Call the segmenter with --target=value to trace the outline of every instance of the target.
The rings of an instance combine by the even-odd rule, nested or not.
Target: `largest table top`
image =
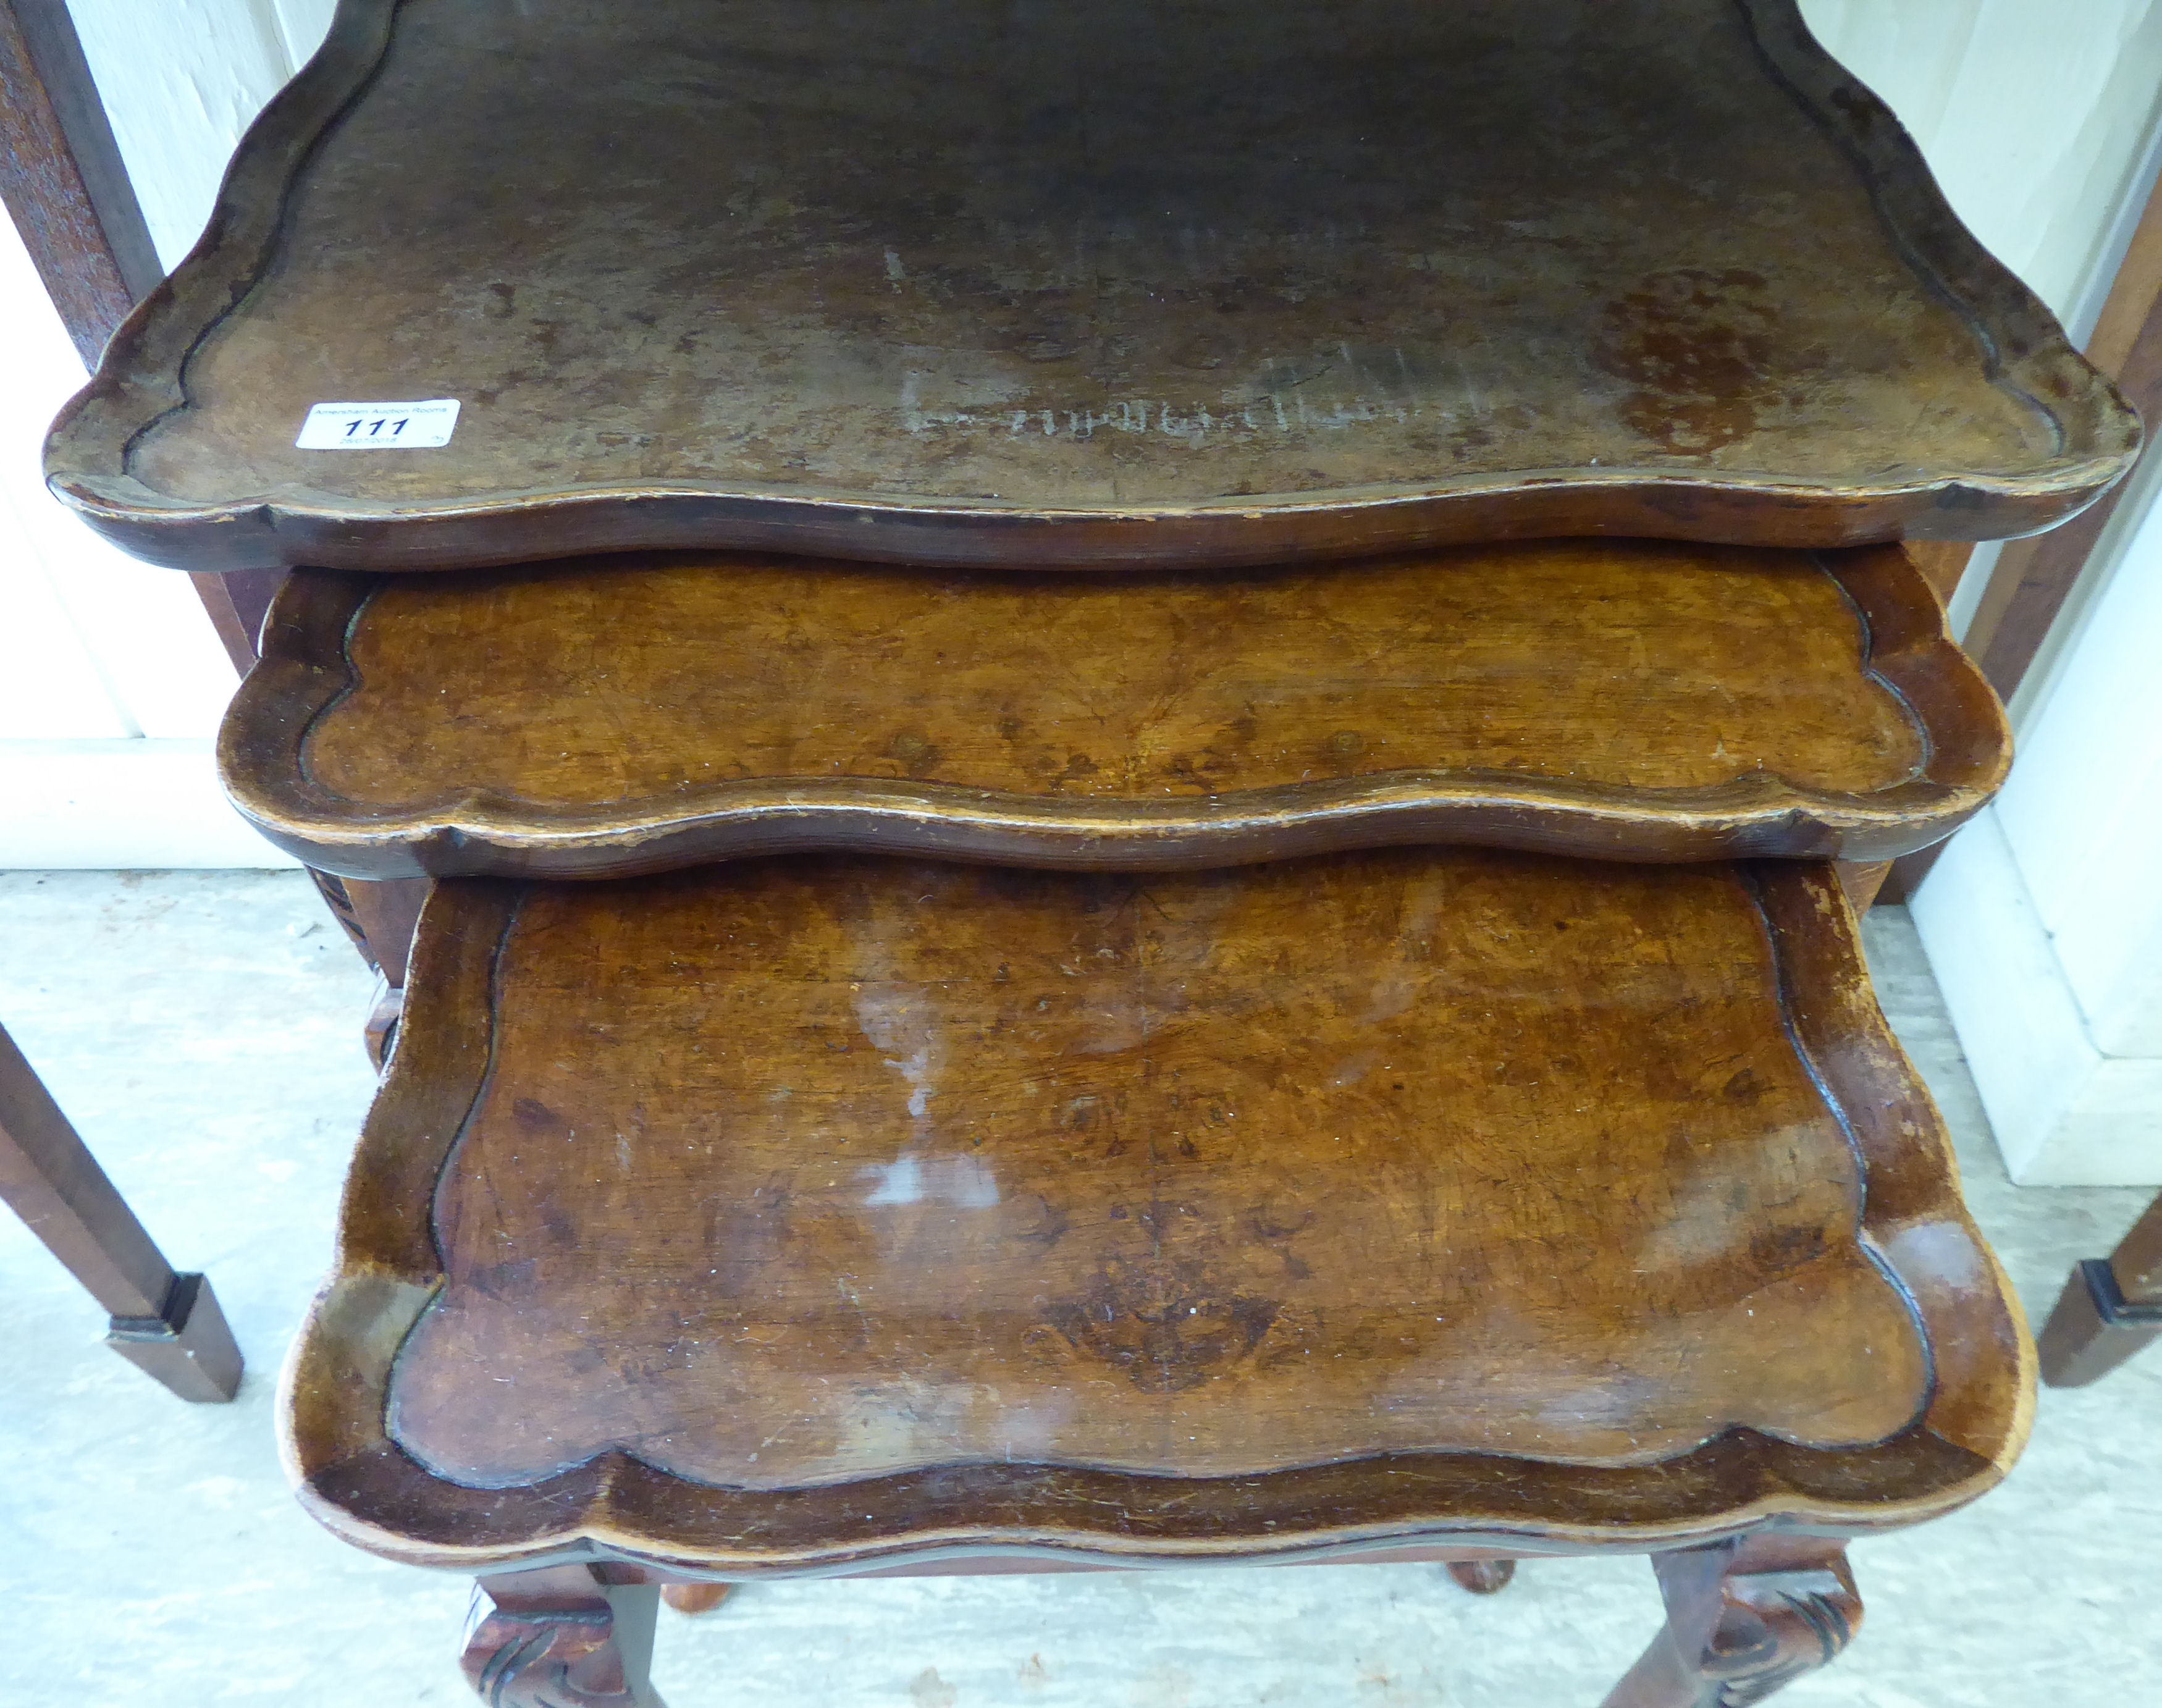
[[[1789,0],[1361,0],[1333,7],[1116,1],[1016,8],[981,0],[346,0],[326,50],[249,133],[202,248],[122,333],[50,447],[55,489],[131,551],[180,567],[438,567],[643,546],[757,546],[937,564],[1268,561],[1478,538],[1597,531],[1818,546],[1896,536],[1986,537],[2043,527],[2081,505],[2128,463],[2138,423],[2034,300],[1957,225],[1896,120],[1810,40]],[[448,445],[399,452],[297,450],[312,405],[441,400],[462,406]]]

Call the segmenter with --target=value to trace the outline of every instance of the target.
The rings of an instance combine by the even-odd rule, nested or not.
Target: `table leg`
[[[660,1592],[657,1585],[609,1585],[589,1566],[571,1565],[488,1575],[477,1580],[461,1658],[467,1681],[490,1708],[664,1708],[650,1682],[649,1672]]]
[[[111,1315],[107,1344],[185,1400],[206,1402],[231,1400],[238,1387],[243,1362],[208,1283],[201,1274],[175,1274],[8,1035],[0,1029],[0,1194]]]
[[[1747,1708],[1837,1657],[1860,1625],[1862,1609],[1841,1543],[1818,1538],[1767,1536],[1653,1556],[1668,1616],[1666,1627],[1606,1701],[1606,1708]]]
[[[431,885],[426,878],[373,882],[347,880],[311,868],[310,874],[323,898],[361,954],[379,973],[379,986],[363,1029],[364,1047],[379,1072],[384,1069],[394,1047],[395,1031],[402,1007],[405,980],[419,912]]]
[[[662,1601],[676,1613],[695,1617],[712,1611],[724,1601],[737,1586],[730,1582],[685,1581],[664,1584],[661,1591]]]
[[[2042,1378],[2051,1387],[2077,1387],[2099,1379],[2162,1335],[2162,1197],[2156,1199],[2107,1260],[2090,1260],[2076,1267],[2038,1340]]]
[[[426,878],[373,881],[345,879],[311,867],[308,871],[325,901],[364,958],[394,988],[402,988],[419,912],[431,885]]]
[[[1851,906],[1858,916],[1866,912],[1873,906],[1893,870],[1893,862],[1839,862],[1835,863],[1837,877]]]

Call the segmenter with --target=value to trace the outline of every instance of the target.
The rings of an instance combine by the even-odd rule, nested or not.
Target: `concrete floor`
[[[208,1270],[252,1366],[236,1404],[183,1406],[102,1347],[96,1309],[18,1224],[0,1214],[0,1344],[9,1349],[0,1404],[0,1584],[11,1618],[0,1652],[0,1700],[13,1708],[200,1708],[225,1703],[372,1708],[468,1702],[453,1658],[467,1591],[460,1580],[375,1562],[321,1533],[290,1502],[274,1451],[271,1411],[277,1365],[327,1256],[339,1178],[373,1083],[357,1039],[370,981],[300,874],[0,874],[0,1015],[176,1264]],[[655,1674],[673,1708],[1225,1708],[1415,1705],[1470,1708],[1592,1708],[1653,1631],[1660,1614],[1645,1564],[1623,1559],[1530,1564],[1505,1595],[1475,1601],[1426,1566],[760,1585],[697,1622],[665,1615]],[[2044,1393],[2034,1445],[2005,1489],[1951,1519],[1854,1549],[1869,1625],[1841,1664],[1782,1695],[1780,1703],[1894,1708],[2012,1708],[2162,1702],[2162,1615],[2151,1589],[2162,1499],[2162,1352],[2086,1392]],[[1929,972],[1904,912],[1882,911],[1867,927],[1886,1006],[1955,1126],[1974,1208],[2034,1314],[2044,1313],[2071,1260],[2106,1251],[2149,1195],[2134,1190],[2016,1189],[2005,1182]]]

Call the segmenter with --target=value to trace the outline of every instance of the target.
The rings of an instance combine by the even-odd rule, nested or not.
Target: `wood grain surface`
[[[1825,555],[1638,542],[1556,542],[1251,574],[1013,577],[715,556],[603,558],[558,569],[421,577],[297,572],[266,630],[267,657],[235,701],[221,750],[235,802],[271,839],[314,864],[347,874],[617,875],[777,848],[873,847],[1042,866],[1168,869],[1413,841],[1493,844],[1663,860],[1745,853],[1881,859],[1949,833],[1998,786],[2008,755],[2000,712],[1945,633],[1934,595],[1896,547]]]
[[[1131,1],[1018,10],[986,0],[650,1],[347,0],[327,50],[249,133],[201,248],[125,333],[50,447],[55,489],[131,551],[195,571],[296,564],[377,570],[460,567],[631,547],[734,546],[926,563],[1117,569],[1157,562],[1259,563],[1487,538],[1608,533],[1808,546],[2029,532],[2076,511],[2128,466],[2138,421],[2033,298],[1958,226],[1892,114],[1820,52],[1789,0],[1367,0],[1325,8]],[[313,403],[440,398],[463,405],[452,442],[426,452],[298,452],[294,437]]]
[[[1293,1556],[1425,1539],[1509,1549],[1674,1546],[1775,1521],[1859,1531],[1941,1512],[1992,1484],[2024,1435],[2032,1359],[2012,1300],[1959,1204],[1940,1123],[1873,1008],[1837,884],[1820,864],[1624,867],[1475,850],[1397,850],[1193,875],[1054,875],[840,855],[750,862],[618,885],[441,884],[423,917],[406,1031],[348,1183],[338,1273],[311,1316],[288,1391],[289,1449],[317,1515],[363,1546],[433,1564],[501,1564],[568,1545],[719,1573],[872,1565],[992,1546],[1084,1560]]]

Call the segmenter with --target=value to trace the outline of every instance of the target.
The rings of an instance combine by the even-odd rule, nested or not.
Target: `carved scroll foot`
[[[1451,1561],[1445,1564],[1446,1572],[1459,1586],[1473,1594],[1491,1595],[1499,1592],[1512,1580],[1517,1562],[1510,1559],[1469,1561]]]
[[[737,1585],[731,1583],[695,1581],[666,1584],[661,1590],[661,1600],[675,1612],[688,1617],[709,1612],[727,1599]]]
[[[1736,1543],[1658,1554],[1653,1559],[1668,1610],[1668,1627],[1608,1699],[1605,1708],[1747,1708],[1836,1658],[1859,1627],[1862,1609],[1841,1544],[1819,1538],[1757,1537]]]
[[[607,1585],[590,1566],[567,1566],[487,1576],[478,1580],[465,1636],[462,1664],[467,1679],[489,1708],[664,1708],[648,1677],[659,1596],[655,1585]]]

